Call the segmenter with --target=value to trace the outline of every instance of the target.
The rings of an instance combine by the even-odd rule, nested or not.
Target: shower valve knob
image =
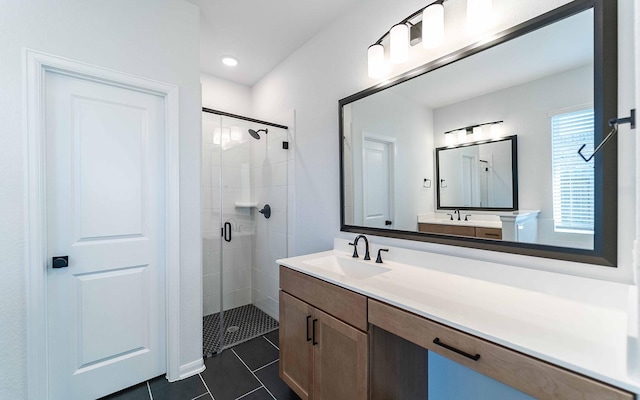
[[[265,204],[264,208],[258,211],[262,214],[263,214],[266,219],[269,219],[271,215],[271,208],[269,204]]]

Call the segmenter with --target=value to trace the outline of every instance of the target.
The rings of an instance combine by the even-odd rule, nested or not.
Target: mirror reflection
[[[582,161],[576,151],[584,143],[586,155],[593,149],[594,125],[594,74],[593,11],[587,10],[519,37],[343,106],[343,184],[344,224],[349,225],[527,243],[593,250],[594,211],[594,164]],[[488,128],[463,132],[460,128],[487,124],[493,121],[501,121],[499,133]],[[479,140],[486,144],[468,145]]]
[[[436,158],[437,206],[441,209],[453,208],[475,210],[487,209],[492,210],[517,210],[517,161],[515,155],[517,154],[516,135],[502,140],[494,140],[453,147],[436,148]]]

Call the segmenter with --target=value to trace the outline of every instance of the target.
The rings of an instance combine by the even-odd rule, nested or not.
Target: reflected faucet
[[[360,238],[364,239],[365,243],[365,253],[364,260],[370,260],[369,247],[368,239],[367,239],[365,235],[359,234],[361,235],[356,236],[356,237],[353,243],[348,244],[354,246],[354,251],[352,257],[355,258],[359,258],[359,256],[357,250],[357,245]]]

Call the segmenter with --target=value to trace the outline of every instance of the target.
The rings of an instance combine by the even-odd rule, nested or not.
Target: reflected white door
[[[70,76],[46,72],[46,184],[48,276],[47,281],[48,319],[49,399],[94,399],[166,372],[164,246],[165,240],[164,99],[153,95]],[[52,269],[52,257],[68,255],[69,267]]]
[[[392,165],[391,156],[390,143],[364,138],[363,167],[363,193],[364,225],[369,227],[386,228],[392,228],[390,196],[391,171]]]

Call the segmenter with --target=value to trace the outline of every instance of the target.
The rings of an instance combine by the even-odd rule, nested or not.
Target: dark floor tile
[[[144,382],[139,384],[123,390],[108,396],[101,398],[100,400],[150,400],[147,384],[148,383]]]
[[[273,397],[263,388],[261,388],[241,398],[240,400],[273,400]]]
[[[206,369],[201,374],[213,396],[217,400],[234,400],[238,397],[251,391],[261,386],[252,374],[231,350],[226,350],[221,353],[212,357],[208,358],[205,362]]]
[[[270,341],[276,346],[279,347],[279,330],[275,330],[271,332],[264,335]]]
[[[252,371],[278,359],[279,355],[278,350],[261,336],[260,336],[251,340],[233,347],[233,349]]]
[[[197,375],[175,382],[171,383],[163,376],[158,377],[150,381],[151,392],[154,400],[190,400],[207,392],[207,390],[199,376]]]
[[[279,362],[276,362],[268,366],[255,372],[256,375],[269,391],[279,400],[301,400],[280,378],[278,374]]]

